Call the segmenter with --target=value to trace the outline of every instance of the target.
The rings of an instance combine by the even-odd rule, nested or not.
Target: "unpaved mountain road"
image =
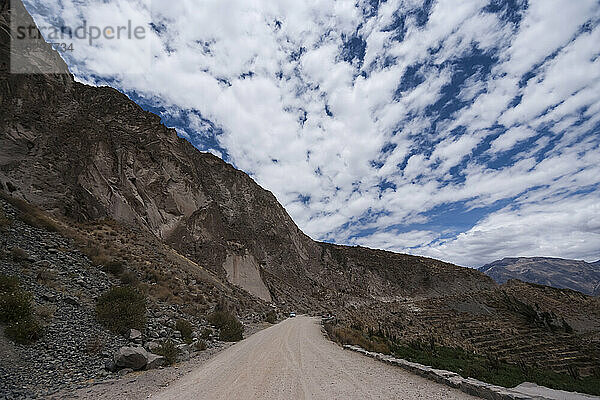
[[[179,379],[162,391],[150,397],[154,400],[243,400],[262,399],[266,400],[325,399],[329,400],[376,399],[476,399],[457,390],[435,383],[409,373],[401,369],[343,349],[323,337],[318,321],[312,318],[301,316],[288,319],[274,326],[259,332],[221,352],[197,369]]]

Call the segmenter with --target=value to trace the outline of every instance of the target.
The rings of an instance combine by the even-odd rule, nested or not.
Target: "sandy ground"
[[[399,368],[344,350],[324,337],[317,319],[301,316],[283,321],[279,324],[259,332],[219,353],[196,369],[151,396],[153,400],[189,400],[284,399],[345,399],[475,399],[473,397],[456,390],[411,374]]]

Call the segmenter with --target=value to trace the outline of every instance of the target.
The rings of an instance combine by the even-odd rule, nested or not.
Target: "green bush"
[[[161,344],[161,346],[156,349],[154,353],[165,357],[165,365],[171,365],[175,363],[177,358],[177,349],[174,342],[171,340],[167,340]]]
[[[96,307],[97,317],[100,322],[109,329],[114,332],[122,334],[126,333],[129,329],[133,328],[144,331],[146,322],[146,296],[136,289],[129,287],[114,287],[99,297]]]
[[[39,339],[43,333],[43,329],[33,317],[33,297],[31,293],[19,289],[19,279],[1,274],[0,275],[0,322],[9,323],[4,331],[6,336],[17,343],[24,344],[29,344]]]
[[[265,317],[265,321],[269,323],[274,324],[277,322],[277,315],[275,311],[273,310],[272,310],[268,312]]]
[[[398,344],[392,346],[392,352],[396,357],[442,369],[453,371],[464,377],[471,377],[489,383],[506,387],[513,387],[526,381],[535,383],[555,389],[587,393],[596,395],[600,394],[600,377],[589,376],[585,377],[575,377],[578,373],[562,374],[532,366],[520,360],[516,365],[501,361],[491,355],[485,357],[477,355],[459,348],[453,348],[435,345],[433,349],[427,344],[415,342],[408,344]]]
[[[10,323],[5,329],[5,335],[10,339],[17,343],[26,345],[34,342],[41,338],[43,331],[42,327],[31,317],[30,317]]]
[[[31,318],[33,309],[32,304],[32,296],[30,293],[19,290],[18,290],[0,295],[0,322],[10,323]]]
[[[2,274],[0,274],[0,294],[3,293],[11,293],[17,290],[19,286],[19,279],[15,277]]]
[[[192,334],[193,328],[192,324],[188,321],[183,319],[180,319],[176,321],[176,330],[177,330],[181,333],[184,340],[188,344],[192,342]]]
[[[223,341],[238,341],[243,339],[243,334],[244,328],[242,324],[232,313],[225,311],[217,311],[209,316],[210,322],[219,329],[219,339]]]

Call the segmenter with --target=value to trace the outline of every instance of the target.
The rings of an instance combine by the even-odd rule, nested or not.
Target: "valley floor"
[[[431,399],[470,399],[475,398],[457,390],[435,383],[409,373],[403,370],[345,350],[325,338],[316,319],[302,316],[285,320],[279,324],[259,332],[221,352],[191,372],[150,397],[155,400],[209,399],[213,400],[258,399]]]

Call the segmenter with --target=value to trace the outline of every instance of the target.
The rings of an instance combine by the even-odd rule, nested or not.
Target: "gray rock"
[[[159,367],[163,366],[166,360],[165,357],[158,355],[150,353],[148,356],[146,367],[146,370],[155,369]]]
[[[117,367],[122,368],[131,368],[134,370],[140,370],[144,368],[147,364],[148,358],[149,353],[142,347],[121,347],[114,356],[114,361]]]
[[[117,370],[117,366],[114,360],[110,359],[108,359],[107,361],[106,359],[104,366],[106,370],[112,372],[116,372]]]
[[[128,339],[132,341],[136,341],[141,340],[142,336],[142,333],[138,330],[134,329],[130,329],[128,333]]]
[[[63,301],[67,304],[69,304],[78,307],[80,304],[78,299],[72,296],[65,296],[63,299]]]
[[[40,298],[45,301],[52,302],[56,301],[56,295],[52,293],[44,293],[40,295]]]
[[[153,352],[158,349],[161,345],[159,342],[155,341],[150,341],[145,344],[145,348],[150,352]]]

